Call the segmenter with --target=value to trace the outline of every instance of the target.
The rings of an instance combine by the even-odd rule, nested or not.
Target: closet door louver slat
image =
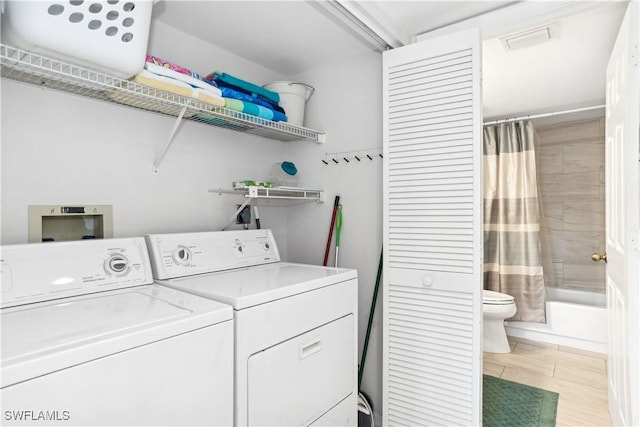
[[[415,107],[409,112],[395,113],[392,107],[389,112],[389,134],[397,136],[389,141],[389,180],[390,192],[412,194],[418,190],[420,194],[435,195],[445,192],[465,191],[472,188],[473,154],[473,139],[469,137],[456,146],[448,147],[440,145],[432,150],[431,145],[441,143],[436,137],[406,146],[402,138],[396,137],[401,133],[410,139],[415,132],[430,132],[446,128],[472,135],[472,104],[471,100],[452,112],[448,108],[448,100],[444,97],[439,104],[432,101],[430,93],[424,93],[422,100],[431,103],[432,107]],[[442,90],[449,84],[454,85],[464,81],[466,93],[472,94],[473,80],[470,49],[412,63],[410,68],[411,74],[407,74],[407,66],[392,67],[389,72],[389,97],[400,106],[405,94],[415,94],[421,87],[433,85],[434,79]],[[395,210],[396,204],[394,200],[389,200],[390,241],[389,266],[413,264],[416,269],[429,269],[433,263],[423,261],[423,256],[435,261],[444,261],[433,258],[433,252],[408,257],[406,251],[395,249],[395,227],[410,225],[414,228],[425,231],[427,235],[432,231],[437,233],[449,221],[457,225],[462,222],[472,229],[472,199],[465,204],[451,204],[446,201],[436,202],[437,208],[450,211],[445,216],[431,217],[432,209],[426,210],[416,216],[408,214],[401,209]],[[464,258],[465,262],[440,262],[440,271],[447,271],[446,267],[450,265],[452,272],[472,272],[473,258],[469,256]],[[459,172],[438,180],[421,179],[435,166],[448,171],[457,166]],[[468,241],[442,241],[450,248],[462,248],[471,243],[472,236],[468,234]],[[396,173],[411,174],[402,180],[396,178]],[[415,102],[415,95],[411,95],[411,102]],[[441,242],[444,236],[439,235]]]
[[[384,282],[383,425],[479,425],[481,418],[481,266],[482,256],[481,229],[481,172],[478,51],[480,38],[475,31],[453,36],[452,40],[427,41],[385,53],[384,62],[384,249]]]

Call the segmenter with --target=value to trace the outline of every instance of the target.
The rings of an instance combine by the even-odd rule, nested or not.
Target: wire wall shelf
[[[294,187],[273,187],[271,188],[255,186],[248,186],[243,188],[229,189],[220,189],[208,190],[213,193],[224,194],[231,194],[242,195],[246,198],[280,199],[291,200],[324,202],[324,193],[322,190],[314,189],[309,189]]]
[[[224,128],[282,141],[301,141],[323,143],[326,135],[322,132],[281,122],[275,122],[254,116],[212,105],[196,99],[175,94],[127,80],[16,48],[0,44],[1,77],[36,86],[112,103],[123,104],[128,106]]]
[[[231,190],[220,188],[208,191],[212,193],[241,195],[245,197],[243,203],[237,206],[237,210],[230,216],[226,223],[220,230],[223,230],[235,221],[237,215],[248,205],[256,199],[261,199],[283,201],[312,202],[314,201],[320,203],[324,203],[324,191],[316,189],[308,189],[296,187],[272,187],[272,188],[256,186],[245,186],[247,187],[235,188]]]

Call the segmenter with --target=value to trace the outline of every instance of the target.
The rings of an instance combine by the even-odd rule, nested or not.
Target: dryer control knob
[[[115,276],[123,276],[129,273],[130,267],[129,260],[122,253],[117,253],[112,255],[105,261],[104,266],[105,272],[110,275]]]
[[[180,265],[190,265],[192,257],[192,253],[191,253],[190,249],[184,246],[180,246],[173,251],[172,257],[175,262]]]

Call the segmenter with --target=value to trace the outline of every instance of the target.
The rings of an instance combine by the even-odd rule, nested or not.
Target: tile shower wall
[[[536,128],[539,139],[538,160],[537,164],[542,206],[553,264],[554,282],[546,285],[567,288],[576,288],[605,292],[605,264],[591,261],[591,253],[605,251],[605,120],[601,119],[571,122]]]

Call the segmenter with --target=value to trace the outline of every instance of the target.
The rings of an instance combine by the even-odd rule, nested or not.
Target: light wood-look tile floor
[[[483,369],[485,374],[559,393],[557,416],[556,420],[557,426],[611,426],[612,424],[608,409],[606,364],[606,355],[563,346],[536,342],[509,336],[512,352],[508,354],[484,353]]]

